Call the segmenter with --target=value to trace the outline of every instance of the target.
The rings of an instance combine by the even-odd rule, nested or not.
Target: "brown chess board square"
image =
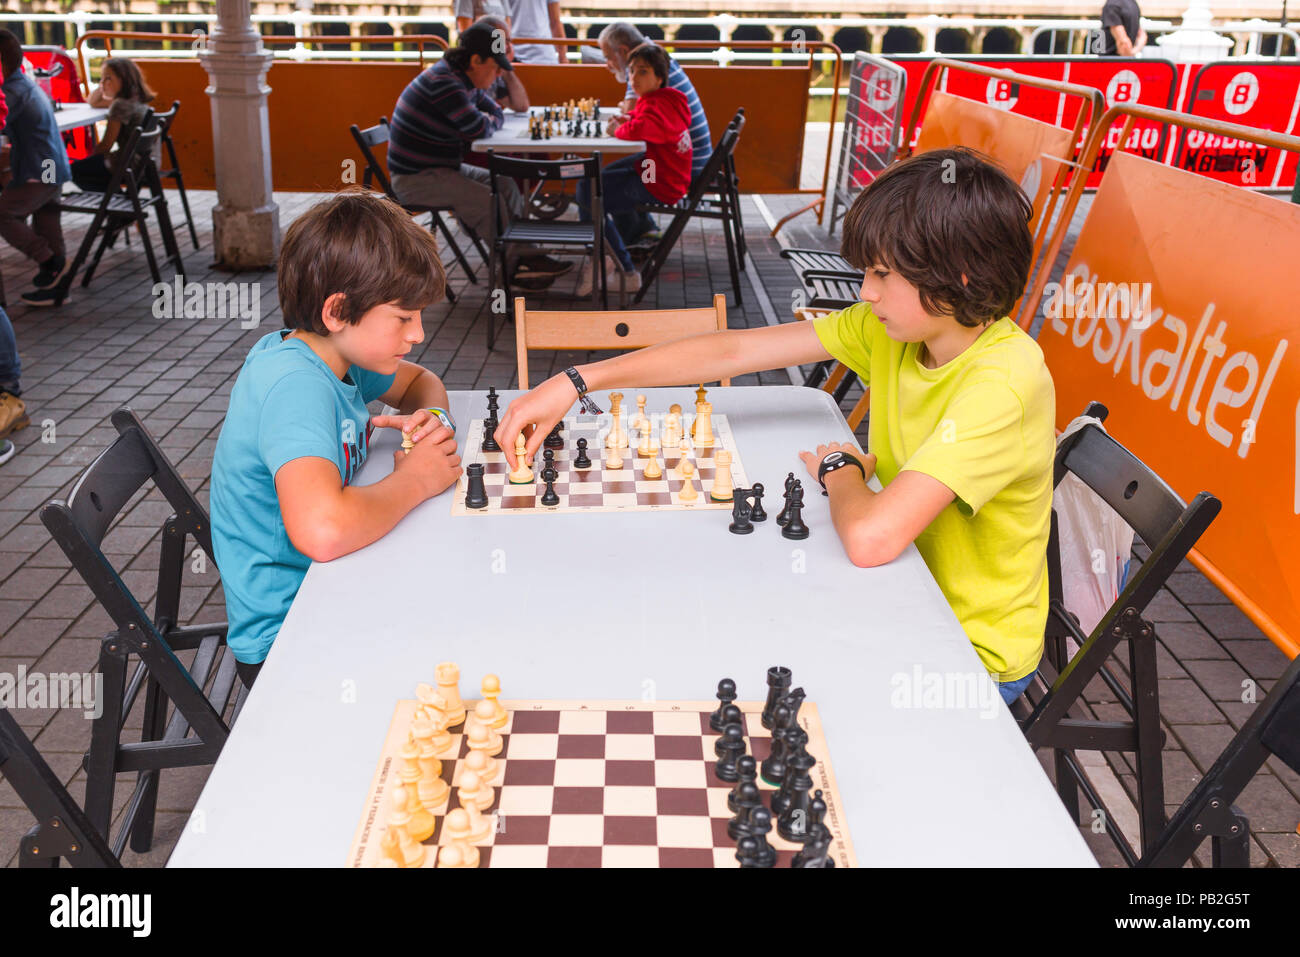
[[[561,713],[557,711],[533,710],[523,710],[513,713],[510,727],[512,734],[521,734],[558,733]]]
[[[602,814],[604,810],[604,789],[600,787],[556,787],[554,791],[552,812],[556,814]]]
[[[606,718],[606,733],[653,733],[653,713],[649,712],[623,711],[609,711]]]
[[[549,839],[550,825],[551,820],[549,816],[512,814],[505,816],[504,822],[498,824],[497,832],[494,836],[494,843],[500,845],[545,845]]]
[[[609,845],[628,845],[651,846],[657,844],[657,818],[648,816],[611,816],[604,819],[604,844]]]
[[[594,735],[560,734],[558,748],[558,758],[605,758],[605,735]]]
[[[707,792],[694,788],[656,788],[657,810],[660,815],[694,815],[707,816],[709,812]]]
[[[600,868],[602,861],[602,849],[598,847],[567,847],[562,846],[548,848],[547,868]]]
[[[653,786],[655,782],[655,765],[653,761],[640,761],[608,760],[605,765],[607,786]]]
[[[659,867],[664,868],[714,868],[714,855],[712,849],[690,848],[659,848]]]
[[[704,758],[703,747],[703,739],[698,737],[675,735],[656,735],[654,739],[655,747],[655,756],[657,760],[700,760]]]

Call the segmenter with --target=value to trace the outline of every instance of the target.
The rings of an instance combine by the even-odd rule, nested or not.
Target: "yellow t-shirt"
[[[989,672],[998,681],[1014,681],[1034,671],[1041,657],[1048,602],[1046,557],[1053,485],[1055,398],[1053,384],[1039,345],[1007,317],[993,322],[965,352],[936,370],[918,362],[920,344],[892,341],[867,302],[815,320],[815,330],[828,353],[854,370],[871,390],[868,451],[876,455],[879,481],[886,486],[904,469],[931,475],[957,496],[918,537],[915,544]]]

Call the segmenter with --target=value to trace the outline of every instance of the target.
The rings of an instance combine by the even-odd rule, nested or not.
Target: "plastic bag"
[[[1111,507],[1076,476],[1068,472],[1054,491],[1053,507],[1057,515],[1064,606],[1076,616],[1083,634],[1090,634],[1107,611],[1115,602],[1126,581],[1134,534],[1133,530]],[[1058,445],[1074,432],[1089,424],[1104,428],[1098,418],[1081,416],[1071,422],[1058,441]]]

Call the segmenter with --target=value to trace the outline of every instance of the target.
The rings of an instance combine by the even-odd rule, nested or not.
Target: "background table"
[[[710,389],[715,412],[727,416],[750,481],[763,481],[773,520],[787,472],[804,475],[809,540],[787,541],[771,519],[746,537],[728,533],[729,511],[451,516],[451,490],[418,507],[383,540],[334,562],[313,565],[195,810],[204,827],[187,827],[169,864],[219,866],[343,866],[394,708],[445,659],[460,663],[462,694],[472,699],[485,672],[500,675],[504,699],[712,699],[719,678],[734,677],[743,700],[764,698],[766,667],[783,663],[820,709],[855,851],[863,865],[1095,865],[1087,847],[990,682],[984,707],[899,707],[899,687],[921,674],[989,679],[915,548],[880,569],[857,569],[847,560],[830,523],[827,503],[803,471],[796,452],[822,441],[853,438],[837,407],[821,390],[792,387]],[[389,473],[399,434],[377,429],[359,483],[373,483]],[[462,431],[486,410],[484,393],[455,392],[450,405]],[[652,414],[677,401],[692,408],[692,388],[646,390]]]
[[[92,125],[106,119],[109,112],[107,108],[96,108],[84,103],[64,104],[61,109],[57,110],[54,114],[59,131],[64,132],[83,127]]]
[[[603,154],[643,152],[647,147],[644,141],[619,139],[604,133],[598,137],[581,137],[555,136],[550,139],[534,140],[528,136],[529,114],[507,111],[502,128],[489,137],[473,141],[471,148],[476,152],[485,152],[490,149],[504,153],[579,153],[590,154],[598,151]],[[600,111],[602,132],[609,118],[619,113],[616,109],[603,107]],[[539,104],[533,109],[540,109],[556,104]],[[557,127],[564,125],[557,120]]]

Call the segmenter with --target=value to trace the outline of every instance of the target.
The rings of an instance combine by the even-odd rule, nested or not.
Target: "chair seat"
[[[592,245],[596,241],[594,224],[550,221],[528,221],[511,222],[497,237],[499,242],[571,245]]]
[[[856,269],[840,254],[835,252],[800,249],[786,249],[781,252],[782,257],[788,259],[799,274],[809,271],[830,271],[860,275],[861,271]]]
[[[64,212],[76,212],[90,214],[97,212],[103,200],[104,193],[88,192],[67,195],[59,201],[58,208]],[[134,209],[129,198],[124,194],[110,196],[107,208],[109,212],[130,215],[134,215]],[[151,203],[141,197],[141,206],[147,206]]]
[[[843,309],[856,304],[859,300],[858,293],[860,285],[849,280],[824,278],[811,279],[811,296],[807,305],[811,308],[822,308]]]

